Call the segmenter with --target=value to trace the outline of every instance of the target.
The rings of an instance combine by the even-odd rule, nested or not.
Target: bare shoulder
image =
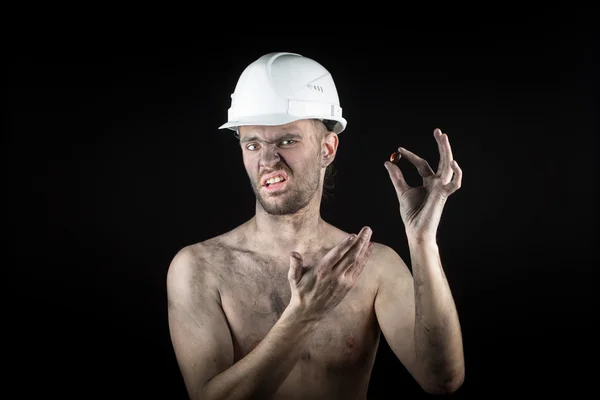
[[[176,297],[194,298],[196,294],[203,292],[207,294],[211,293],[216,295],[217,291],[218,262],[216,259],[218,255],[223,249],[221,237],[215,237],[210,239],[183,247],[174,255],[168,268],[167,277],[167,290],[170,298]]]
[[[361,275],[363,279],[373,283],[376,287],[380,286],[382,282],[401,279],[412,283],[412,274],[406,263],[396,251],[388,245],[378,242],[373,241],[374,246],[373,251]],[[330,235],[333,240],[329,247],[331,247],[343,240],[351,234],[332,225]]]
[[[373,242],[374,246],[372,254],[369,263],[376,276],[378,284],[391,280],[399,279],[412,281],[412,274],[408,266],[398,253],[398,252],[388,245],[377,242]]]

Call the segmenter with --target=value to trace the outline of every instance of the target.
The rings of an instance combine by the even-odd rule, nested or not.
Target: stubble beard
[[[308,173],[302,176],[293,175],[293,187],[287,189],[284,193],[280,193],[272,195],[258,189],[253,181],[250,183],[255,194],[257,200],[262,208],[267,214],[274,215],[288,215],[295,214],[299,211],[307,206],[318,190],[320,179],[320,173],[318,167],[313,166]]]

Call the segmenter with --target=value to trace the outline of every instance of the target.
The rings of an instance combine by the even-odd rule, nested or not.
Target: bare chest
[[[264,259],[256,257],[249,258],[245,257],[237,260],[237,266],[228,269],[229,273],[221,276],[221,293],[222,305],[230,326],[234,346],[235,362],[250,352],[260,343],[277,321],[289,303],[291,292],[287,276],[287,260]],[[362,368],[371,365],[379,340],[379,331],[373,308],[373,291],[369,288],[368,279],[359,279],[356,286],[348,293],[342,302],[321,321],[309,344],[302,353],[299,364],[336,370],[344,370],[355,367]]]

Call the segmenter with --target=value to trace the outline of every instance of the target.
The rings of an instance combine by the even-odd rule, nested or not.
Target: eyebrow
[[[240,143],[245,143],[249,142],[254,141],[262,143],[268,143],[270,144],[278,142],[283,140],[294,139],[299,139],[302,137],[298,134],[290,133],[286,133],[277,137],[272,141],[267,141],[263,140],[256,136],[248,136],[240,139]]]

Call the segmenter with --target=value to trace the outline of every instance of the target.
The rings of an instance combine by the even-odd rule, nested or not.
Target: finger
[[[452,151],[449,140],[448,135],[440,131],[440,135],[438,140],[440,149],[440,155],[441,159],[440,166],[438,173],[442,179],[443,182],[449,182],[452,176],[452,171],[451,164],[453,160],[453,156]]]
[[[444,170],[449,167],[448,162],[447,155],[444,148],[442,136],[442,131],[437,127],[434,131],[434,137],[436,141],[438,148],[440,159],[437,172],[439,175]]]
[[[358,245],[360,245],[361,241],[360,239],[361,235],[367,228],[365,226],[358,235],[354,234],[350,235],[343,240],[339,243],[326,254],[319,265],[319,268],[326,268],[331,269],[347,254],[349,250]]]
[[[414,165],[417,169],[420,175],[424,178],[434,175],[434,173],[430,166],[428,162],[414,153],[402,147],[398,149],[400,151],[401,155]]]
[[[370,242],[367,246],[365,246],[363,251],[356,262],[346,271],[346,275],[352,283],[356,282],[356,281],[362,272],[368,261],[373,251],[374,243]]]
[[[303,274],[303,258],[301,254],[297,252],[291,252],[290,255],[290,267],[288,273],[288,278],[291,283],[295,285],[299,283]]]
[[[353,264],[357,262],[362,252],[364,252],[368,246],[369,243],[372,236],[372,232],[370,228],[364,227],[361,231],[358,238],[357,243],[351,248],[348,251],[339,261],[332,269],[342,274],[346,272]]]
[[[462,178],[463,174],[462,170],[455,159],[450,163],[451,169],[454,173],[454,179],[444,186],[446,189],[448,194],[452,194],[460,188],[462,184]]]
[[[406,191],[411,188],[406,182],[404,177],[399,167],[395,164],[391,162],[387,161],[384,164],[384,165],[388,172],[393,185],[395,189],[398,196],[399,197]]]

